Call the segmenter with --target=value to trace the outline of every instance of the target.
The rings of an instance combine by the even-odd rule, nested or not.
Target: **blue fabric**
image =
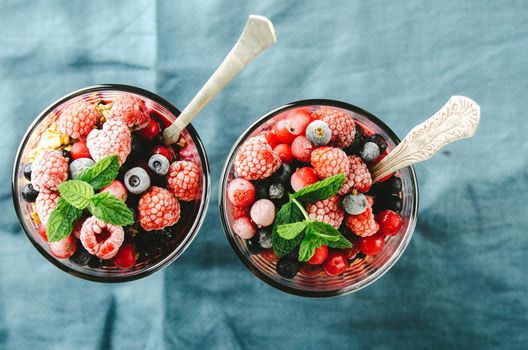
[[[0,142],[1,166],[0,201],[0,348],[11,349],[210,349],[269,349],[374,348],[378,349],[431,348],[523,349],[528,343],[527,213],[528,191],[528,126],[527,117],[528,37],[527,2],[423,1],[330,2],[242,1],[4,1],[0,1]],[[217,209],[218,179],[228,150],[241,132],[260,115],[287,102],[309,98],[333,98],[360,105],[386,121],[401,136],[440,107],[453,94],[467,95],[481,104],[482,122],[475,138],[446,147],[448,151],[417,167],[421,198],[418,225],[410,246],[395,267],[375,284],[355,294],[321,301],[286,295],[257,280],[239,261],[224,238]],[[118,285],[103,285],[73,278],[48,263],[30,244],[20,228],[11,203],[10,173],[16,147],[27,126],[47,104],[68,92],[92,84],[112,82],[136,85],[156,92],[183,108],[229,51],[250,13],[268,15],[275,24],[278,42],[235,79],[202,113],[194,124],[205,143],[211,163],[214,183],[208,216],[196,240],[181,258],[164,270],[142,280]]]

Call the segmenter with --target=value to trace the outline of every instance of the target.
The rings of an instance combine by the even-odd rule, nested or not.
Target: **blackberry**
[[[378,145],[380,152],[380,154],[384,152],[387,148],[387,142],[383,136],[379,134],[374,134],[372,135],[366,139],[366,142],[372,142]]]
[[[257,234],[250,239],[246,240],[246,244],[249,252],[254,255],[259,254],[262,250],[262,248],[259,243],[258,238],[259,238]]]
[[[289,257],[282,257],[278,262],[276,266],[276,270],[279,275],[286,278],[290,279],[294,277],[298,272],[300,267],[298,262],[295,260]]]
[[[32,163],[27,163],[29,164],[26,164],[23,171],[24,173],[24,177],[29,181],[31,181]]]
[[[22,198],[27,202],[31,202],[29,203],[35,202],[36,199],[39,193],[39,192],[35,190],[32,184],[26,184],[23,189],[22,192]]]

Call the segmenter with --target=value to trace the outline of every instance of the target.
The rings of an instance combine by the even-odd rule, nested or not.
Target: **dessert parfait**
[[[160,134],[175,119],[175,115],[161,104],[139,94],[104,89],[68,98],[49,111],[29,135],[27,142],[23,145],[15,167],[15,188],[21,188],[19,198],[15,200],[19,216],[29,215],[31,220],[24,220],[26,230],[38,229],[39,237],[31,236],[33,243],[42,248],[71,272],[88,278],[86,270],[91,270],[101,278],[127,272],[133,277],[143,269],[158,269],[158,262],[170,260],[176,250],[187,244],[196,231],[203,213],[206,184],[203,151],[196,136],[185,130],[177,144],[170,146],[163,145]],[[23,178],[18,177],[17,168],[22,169]]]

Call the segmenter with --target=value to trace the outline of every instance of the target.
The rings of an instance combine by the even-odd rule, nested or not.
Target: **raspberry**
[[[324,121],[329,127],[332,132],[330,143],[335,146],[341,148],[347,147],[353,142],[356,128],[353,118],[347,114],[336,110],[328,109],[322,109],[312,113],[312,118]]]
[[[340,206],[339,201],[340,199],[338,195],[335,195],[323,201],[318,201],[312,204],[307,204],[307,211],[311,219],[320,222],[326,223],[333,226],[337,229],[341,224],[344,217],[344,213]]]
[[[46,191],[56,191],[59,184],[68,179],[68,159],[63,156],[60,151],[52,150],[46,150],[39,153],[32,165],[31,182],[34,188],[39,192]]]
[[[201,172],[199,167],[195,163],[188,161],[178,161],[171,164],[167,178],[167,184],[169,188],[179,200],[186,201],[191,201],[197,199],[200,194]]]
[[[79,139],[87,136],[94,127],[99,119],[99,116],[94,106],[83,101],[79,101],[69,105],[62,112],[58,120],[58,127],[61,133],[68,135],[74,139]]]
[[[329,147],[325,146],[326,147],[321,147],[314,150],[311,155],[311,163],[317,175],[322,179],[323,179],[342,173],[347,174],[349,170],[349,162],[347,156],[345,152],[338,148]]]
[[[169,191],[163,188],[152,186],[148,191],[143,194],[138,204],[139,216],[139,223],[146,231],[159,230],[177,223],[180,217],[180,205],[178,199]]]
[[[56,206],[58,200],[60,196],[58,192],[40,192],[36,199],[36,203],[35,204],[37,213],[40,220],[42,224],[47,225],[47,222],[52,211]]]
[[[274,152],[264,136],[256,136],[247,140],[240,148],[237,153],[234,166],[236,171],[239,176],[245,179],[250,180],[264,179],[270,176],[279,168],[282,163],[279,156]]]
[[[250,213],[249,207],[241,207],[233,206],[232,208],[232,212],[233,218],[234,220],[238,219],[242,217],[249,217]]]
[[[145,103],[141,98],[133,95],[125,95],[115,99],[112,104],[107,120],[117,120],[121,121],[133,130],[138,130],[147,126],[150,120],[149,113]]]
[[[346,176],[345,182],[339,192],[339,194],[344,195],[348,193],[354,188],[360,192],[368,192],[371,186],[372,182],[371,175],[367,166],[359,156],[353,155],[348,156],[349,164],[349,170]]]
[[[85,249],[90,253],[101,259],[112,259],[117,253],[124,240],[124,232],[123,227],[107,223],[92,216],[85,221],[81,229],[80,240]]]
[[[131,150],[131,134],[129,129],[123,122],[116,120],[110,120],[103,124],[102,130],[95,129],[90,132],[87,138],[87,146],[92,157],[96,162],[109,155],[118,155],[120,165],[124,163]]]
[[[345,223],[348,228],[356,235],[361,237],[365,237],[370,236],[376,233],[379,229],[379,224],[375,221],[372,209],[369,205],[364,212],[358,215],[348,215],[345,219]]]

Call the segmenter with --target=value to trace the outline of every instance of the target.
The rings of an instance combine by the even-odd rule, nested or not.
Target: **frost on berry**
[[[321,147],[314,150],[311,155],[311,163],[315,171],[320,178],[323,179],[339,174],[347,174],[349,170],[349,162],[347,156],[345,152],[338,148],[328,147]]]
[[[58,200],[60,196],[58,192],[40,192],[37,197],[35,203],[36,211],[40,220],[42,224],[47,225],[47,222],[52,211],[56,206]]]
[[[62,111],[58,120],[58,126],[61,133],[68,135],[75,139],[79,139],[85,137],[95,126],[99,118],[99,116],[94,106],[83,101],[79,101],[69,105]]]
[[[307,211],[311,219],[320,222],[326,223],[332,226],[337,229],[341,224],[344,217],[344,213],[340,205],[339,201],[340,199],[338,195],[335,195],[323,201],[318,201],[312,204],[307,204]]]
[[[159,230],[177,223],[180,217],[180,205],[178,199],[169,191],[163,188],[152,186],[148,191],[143,194],[138,204],[139,218],[139,223],[146,231]]]
[[[85,221],[81,227],[80,240],[85,249],[90,253],[101,259],[110,259],[116,255],[120,247],[124,241],[124,232],[123,227],[107,223],[92,216]]]
[[[167,177],[167,183],[168,187],[180,201],[191,201],[196,199],[200,196],[201,172],[199,166],[192,162],[183,160],[185,161],[176,161],[171,164]]]
[[[345,222],[346,226],[355,234],[361,237],[365,237],[370,236],[376,233],[379,229],[379,225],[375,220],[374,215],[370,206],[364,211],[364,212],[358,215],[347,215]]]
[[[349,162],[349,170],[346,176],[345,182],[339,192],[339,194],[344,195],[348,193],[353,189],[355,189],[362,193],[368,192],[372,184],[372,180],[370,172],[367,166],[359,156],[353,155],[348,156]]]
[[[278,154],[275,153],[264,136],[260,135],[259,136],[251,137],[243,143],[237,153],[234,165],[236,171],[239,176],[247,180],[255,180],[268,178],[270,176],[281,166],[282,162]]]
[[[58,185],[66,180],[68,176],[68,159],[63,156],[58,150],[44,150],[39,153],[35,159],[32,166],[31,181],[35,189],[40,192],[45,191],[56,191]]]
[[[150,120],[149,112],[146,106],[145,101],[138,97],[133,95],[125,95],[115,99],[112,104],[107,120],[118,120],[124,123],[133,130],[138,130],[147,126]]]
[[[332,109],[322,109],[312,113],[312,118],[324,121],[329,127],[332,132],[330,143],[331,144],[337,147],[342,148],[349,146],[354,140],[355,130],[356,125],[352,117],[349,115],[340,111]]]
[[[111,120],[104,123],[101,130],[95,129],[89,133],[86,143],[91,156],[96,162],[109,155],[117,155],[119,159],[120,164],[124,163],[131,150],[131,134],[129,129],[123,122],[116,120]]]

